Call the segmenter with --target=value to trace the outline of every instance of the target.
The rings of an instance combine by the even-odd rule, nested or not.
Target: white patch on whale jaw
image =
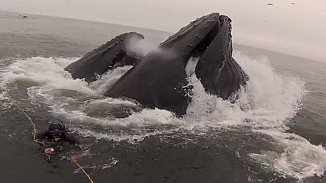
[[[191,76],[195,73],[195,69],[199,59],[198,57],[190,57],[186,65],[185,70],[186,74],[189,78]]]

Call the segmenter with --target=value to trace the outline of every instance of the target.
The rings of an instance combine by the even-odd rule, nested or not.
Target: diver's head
[[[60,140],[64,137],[65,127],[62,121],[61,120],[57,120],[57,121],[50,123],[48,130],[51,134],[51,136],[56,140],[54,141],[58,141]]]

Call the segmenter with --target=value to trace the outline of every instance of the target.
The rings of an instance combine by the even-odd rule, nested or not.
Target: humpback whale
[[[103,92],[106,97],[133,99],[146,108],[156,108],[168,110],[174,113],[178,116],[184,115],[191,100],[191,87],[188,82],[188,77],[185,70],[187,64],[190,58],[199,58],[195,70],[195,74],[202,84],[207,93],[223,98],[225,100],[236,94],[240,87],[245,85],[249,78],[232,56],[232,51],[231,20],[228,16],[217,13],[213,13],[197,19],[191,22],[159,45],[159,49],[152,51],[145,55],[141,55],[126,49],[128,41],[132,38],[145,39],[143,35],[133,32],[127,33],[120,35],[96,49],[88,53],[80,59],[66,67],[65,70],[69,71],[73,78],[85,79],[88,83],[98,79],[103,74],[120,66],[129,65],[134,66]]]

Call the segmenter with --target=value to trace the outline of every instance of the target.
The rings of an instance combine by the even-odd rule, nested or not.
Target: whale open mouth
[[[243,86],[245,86],[248,77],[232,57],[231,20],[228,16],[213,13],[197,19],[191,22],[159,45],[158,50],[152,51],[148,53],[141,58],[136,54],[121,54],[125,52],[130,39],[137,37],[141,40],[144,36],[133,32],[120,35],[65,68],[68,71],[72,73],[73,78],[85,78],[86,82],[91,82],[99,78],[97,76],[109,71],[119,66],[130,65],[134,66],[130,70],[118,79],[114,84],[109,86],[104,93],[105,96],[116,98],[127,98],[135,100],[145,107],[164,109],[171,111],[178,115],[184,115],[191,100],[190,94],[191,90],[187,78],[191,73],[195,73],[207,93],[212,94],[225,99],[231,98]],[[190,69],[191,63],[194,69]]]

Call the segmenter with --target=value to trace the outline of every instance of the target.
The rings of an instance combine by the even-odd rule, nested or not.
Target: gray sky
[[[196,18],[214,12],[218,12],[229,16],[233,21],[233,39],[235,43],[258,47],[314,59],[322,61],[326,61],[326,0],[223,0],[130,0],[0,0],[0,10],[55,16],[74,18],[127,25],[154,29],[175,32]],[[272,6],[268,6],[267,3],[272,3]]]

